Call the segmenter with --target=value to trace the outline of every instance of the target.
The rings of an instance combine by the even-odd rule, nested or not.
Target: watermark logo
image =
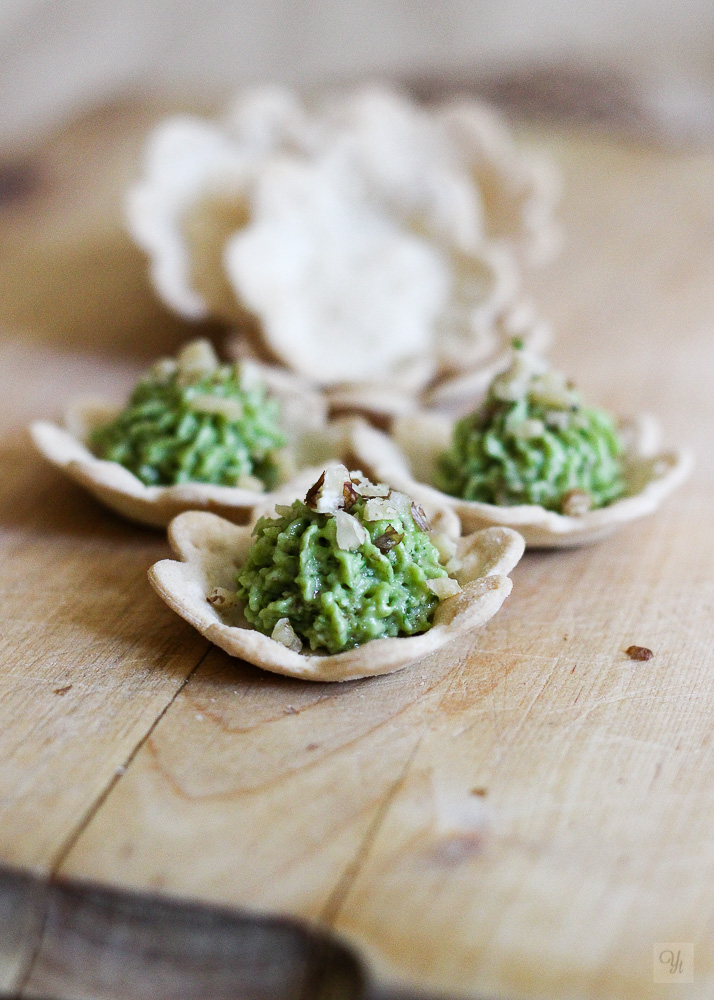
[[[653,981],[658,984],[669,983],[694,983],[694,942],[666,942],[653,944]]]

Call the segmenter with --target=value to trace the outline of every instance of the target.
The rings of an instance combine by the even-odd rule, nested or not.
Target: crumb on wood
[[[635,645],[630,645],[625,651],[626,654],[630,659],[638,661],[647,661],[653,657],[653,651],[647,647]]]
[[[72,684],[67,684],[67,685],[53,689],[53,693],[59,696],[63,696],[71,690],[73,686]]]

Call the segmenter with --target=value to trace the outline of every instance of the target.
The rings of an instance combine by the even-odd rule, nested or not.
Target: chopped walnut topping
[[[151,377],[160,382],[167,382],[176,373],[178,366],[176,361],[171,358],[164,358],[159,360],[150,368],[149,373]]]
[[[233,592],[224,588],[215,587],[207,597],[207,600],[210,605],[220,610],[221,609],[232,607],[237,603],[237,595]]]
[[[625,651],[626,654],[630,659],[638,661],[646,661],[652,658],[654,654],[652,650],[646,647],[635,645],[630,645]]]
[[[394,504],[383,498],[374,498],[367,501],[364,508],[364,519],[368,521],[374,521],[392,518],[398,515],[398,511]]]
[[[324,470],[317,482],[308,491],[305,498],[305,504],[319,513],[334,514],[339,510],[344,508],[345,500],[345,484],[350,482],[350,474],[344,465],[333,465]]]
[[[543,421],[535,418],[524,419],[511,428],[513,435],[522,440],[530,440],[538,438],[543,435],[545,428]]]
[[[354,487],[359,495],[365,498],[386,498],[390,492],[390,487],[382,483],[374,484],[368,481],[365,481],[356,483]]]
[[[569,386],[564,378],[559,372],[548,370],[533,379],[530,388],[530,396],[533,401],[557,409],[567,409],[577,403],[577,395],[573,387]]]
[[[215,371],[219,364],[217,356],[211,343],[205,339],[197,339],[186,345],[179,353],[177,357],[178,371],[178,378],[181,384],[187,385]]]
[[[287,648],[299,653],[303,645],[302,641],[294,631],[290,622],[289,618],[285,617],[278,620],[271,634],[271,638]]]
[[[242,404],[239,400],[203,394],[195,397],[189,401],[189,408],[197,413],[221,415],[230,421],[238,421],[244,416],[244,409]]]
[[[564,431],[568,429],[571,419],[569,411],[559,410],[548,410],[545,415],[545,420],[546,426],[555,428],[557,430]]]
[[[413,521],[419,529],[425,532],[429,531],[429,522],[423,507],[415,502],[412,502],[410,508]]]
[[[382,553],[386,553],[391,550],[404,539],[404,533],[396,530],[392,525],[388,525],[384,532],[374,539],[374,544]]]
[[[308,489],[304,501],[305,505],[312,509],[316,509],[317,501],[325,481],[325,472],[323,471],[317,481]]]
[[[346,480],[343,485],[344,509],[347,511],[351,509],[357,501],[359,496],[354,487],[352,481]]]
[[[367,541],[368,533],[362,524],[352,515],[342,510],[338,510],[335,515],[336,523],[336,541],[339,548],[343,550],[354,551]]]
[[[581,516],[588,512],[592,506],[592,497],[586,491],[579,489],[572,489],[566,493],[563,497],[561,505],[561,510],[564,515],[576,517]]]
[[[439,600],[443,600],[461,592],[461,587],[457,581],[448,577],[432,579],[426,581],[426,586]]]

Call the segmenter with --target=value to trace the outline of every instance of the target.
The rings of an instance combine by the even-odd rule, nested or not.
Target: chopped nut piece
[[[429,522],[425,512],[422,506],[412,501],[411,506],[411,514],[414,522],[419,529],[425,532],[429,530]]]
[[[548,427],[552,427],[558,430],[563,431],[567,430],[571,418],[569,412],[562,410],[548,410],[545,415],[545,422]]]
[[[457,581],[448,577],[432,579],[426,581],[426,586],[440,601],[461,592],[461,587]]]
[[[303,645],[302,641],[294,631],[290,622],[289,618],[285,617],[278,620],[275,625],[271,634],[271,638],[287,648],[299,653]]]
[[[232,607],[237,603],[237,597],[235,593],[222,587],[215,587],[207,597],[207,600],[210,605],[218,609],[222,609]]]
[[[519,350],[515,355],[509,368],[493,381],[491,389],[493,395],[496,399],[508,402],[514,402],[524,397],[527,394],[532,378],[545,370],[542,360],[528,352]]]
[[[344,465],[333,465],[324,470],[317,482],[308,491],[305,498],[305,504],[319,513],[334,514],[340,509],[344,509],[345,497],[345,484],[350,481],[350,474]]]
[[[374,521],[388,519],[397,516],[398,512],[396,507],[385,499],[381,498],[374,498],[366,501],[364,512],[364,516],[366,521]]]
[[[392,525],[388,525],[384,532],[374,540],[374,544],[382,553],[386,553],[391,550],[404,539],[404,533],[396,530]]]
[[[325,479],[325,472],[323,472],[315,483],[307,491],[304,501],[305,505],[315,510],[317,506],[317,501],[323,486]]]
[[[395,508],[402,518],[411,519],[411,506],[412,502],[411,498],[404,493],[392,489],[386,499],[389,504]],[[380,497],[375,499],[381,500]]]
[[[154,363],[149,371],[149,375],[158,381],[167,382],[176,372],[178,367],[176,361],[172,358],[163,358]]]
[[[335,515],[336,521],[336,539],[338,547],[343,550],[354,551],[367,541],[368,533],[362,524],[352,515],[342,510],[338,510]]]
[[[654,654],[652,650],[646,647],[634,645],[630,645],[625,651],[626,654],[630,659],[638,661],[646,661],[652,658]]]
[[[344,509],[349,511],[358,499],[358,494],[354,488],[353,484],[350,480],[346,480],[343,485]]]
[[[390,487],[383,483],[373,484],[367,480],[355,484],[354,488],[359,495],[365,498],[386,498],[390,492]]]
[[[533,378],[530,387],[530,396],[532,400],[546,406],[561,409],[567,409],[577,402],[577,394],[574,389],[569,387],[561,373],[549,370]]]
[[[197,339],[186,345],[179,353],[177,357],[179,381],[183,384],[188,384],[215,371],[218,365],[218,359],[211,343],[205,339]]]
[[[513,427],[512,431],[515,436],[523,440],[529,440],[541,437],[544,433],[545,427],[544,423],[539,419],[525,419]]]
[[[243,405],[239,400],[207,395],[201,395],[193,398],[189,403],[190,409],[199,413],[223,415],[227,420],[234,421],[240,420],[243,417],[244,411]]]
[[[563,496],[561,510],[564,515],[576,517],[581,516],[588,512],[592,506],[592,497],[586,491],[578,489],[574,489],[569,491]]]

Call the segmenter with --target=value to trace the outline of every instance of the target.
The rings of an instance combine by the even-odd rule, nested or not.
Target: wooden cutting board
[[[531,291],[557,331],[552,357],[578,380],[587,397],[619,412],[653,411],[663,420],[667,442],[692,445],[699,463],[690,482],[655,515],[591,549],[527,555],[514,573],[514,594],[486,628],[401,674],[338,686],[304,684],[259,672],[211,647],[158,600],[146,582],[146,569],[169,551],[162,535],[125,524],[102,509],[34,455],[22,426],[32,417],[57,417],[66,401],[81,392],[121,397],[143,363],[193,331],[165,313],[150,294],[143,261],[121,232],[119,203],[153,113],[119,106],[84,120],[20,163],[0,165],[0,314],[4,428],[0,451],[0,521],[3,571],[0,677],[0,863],[0,988],[27,996],[141,997],[143,988],[109,981],[90,960],[104,926],[91,907],[63,934],[71,907],[47,902],[79,891],[77,881],[228,908],[279,959],[286,983],[300,980],[300,950],[260,936],[272,917],[298,918],[300,928],[329,932],[369,963],[377,990],[404,988],[431,995],[572,998],[710,997],[714,991],[714,630],[713,455],[714,379],[714,153],[661,150],[582,132],[530,132],[562,165],[567,242],[560,260],[537,277]],[[233,993],[185,978],[185,996],[289,996],[247,945],[223,951],[209,934],[211,961],[252,970]],[[677,988],[656,982],[665,946],[684,957]],[[126,947],[134,940],[121,922],[132,898],[110,893],[102,897]],[[158,996],[159,961],[146,963],[144,996]],[[632,662],[622,651],[633,643],[655,651],[649,662]],[[362,996],[343,983],[330,996]],[[171,942],[172,917],[155,938]],[[158,921],[175,905],[153,902]],[[301,996],[325,995],[313,984]]]

